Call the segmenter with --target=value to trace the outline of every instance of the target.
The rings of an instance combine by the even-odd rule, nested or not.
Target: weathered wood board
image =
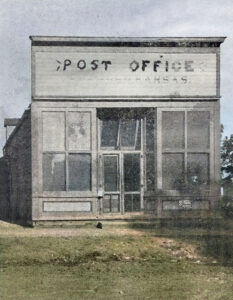
[[[217,95],[216,88],[217,59],[215,53],[157,53],[153,52],[142,53],[133,51],[131,52],[119,49],[119,53],[116,48],[111,52],[82,52],[79,47],[79,51],[74,52],[58,51],[36,51],[34,55],[34,62],[32,71],[34,80],[33,83],[33,98],[52,98],[56,97],[65,99],[68,98],[93,97],[97,98],[106,97],[192,97],[213,97]]]

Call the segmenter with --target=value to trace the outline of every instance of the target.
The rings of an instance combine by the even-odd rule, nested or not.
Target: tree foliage
[[[221,166],[222,178],[223,184],[233,182],[233,134],[228,137],[227,136],[223,139],[221,149]]]
[[[221,198],[220,205],[221,209],[225,216],[232,217],[233,217],[233,134],[228,137],[227,136],[222,140],[221,151],[221,168],[222,186],[224,190],[224,194]],[[222,130],[223,132],[223,128],[222,126]]]

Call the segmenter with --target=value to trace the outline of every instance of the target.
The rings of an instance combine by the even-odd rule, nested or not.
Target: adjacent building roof
[[[4,127],[11,126],[16,126],[20,119],[21,118],[7,118],[5,119],[4,120]]]
[[[23,123],[24,121],[28,116],[30,112],[30,105],[24,112],[21,118],[14,118],[5,119],[4,122],[4,126],[15,126],[15,127],[9,136],[3,148],[4,149],[8,146],[18,130]],[[10,124],[14,124],[16,125],[8,125]],[[15,120],[16,124],[14,123]],[[16,121],[17,119],[17,123]]]

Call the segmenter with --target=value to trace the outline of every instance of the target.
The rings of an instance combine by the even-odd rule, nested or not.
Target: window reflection
[[[196,186],[209,183],[209,155],[205,153],[189,153],[188,156],[187,171],[188,183]]]
[[[63,154],[53,154],[45,153],[47,154],[43,154],[43,190],[46,191],[65,191],[66,187],[65,180],[65,155]]]

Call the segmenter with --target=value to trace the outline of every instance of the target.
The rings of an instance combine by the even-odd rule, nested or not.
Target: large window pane
[[[124,190],[127,191],[139,191],[140,189],[140,155],[138,154],[124,154]]]
[[[91,148],[91,113],[89,112],[69,112],[68,115],[68,136],[69,150],[79,150],[83,151],[92,149]]]
[[[118,136],[119,126],[119,120],[115,120],[107,119],[102,121],[101,132],[101,146],[102,148],[109,147],[113,149],[117,149]]]
[[[162,164],[163,162],[162,169],[162,181],[163,187],[164,189],[168,189],[181,190],[184,185],[184,155],[179,153],[165,153],[167,154],[163,154],[163,159]]]
[[[121,142],[121,148],[131,148],[136,149],[137,143],[140,150],[140,138],[141,140],[140,133],[140,120],[132,119],[125,119],[121,120],[120,130]]]
[[[43,128],[42,132],[43,140],[43,150],[46,151],[63,151],[65,148],[65,113],[63,112],[43,112]]]
[[[116,155],[104,155],[104,190],[107,191],[117,191],[119,190],[118,181],[118,156]]]
[[[166,111],[162,113],[162,137],[163,149],[184,149],[184,120],[185,116],[184,112],[176,111]]]
[[[91,155],[89,154],[85,154],[81,153],[83,154],[69,154],[69,190],[82,191],[90,191],[91,189]]]
[[[188,148],[191,149],[208,149],[209,147],[210,131],[210,113],[207,111],[192,111],[187,113],[187,130]]]
[[[209,182],[209,155],[204,153],[189,153],[188,155],[187,168],[187,175],[188,183],[193,185],[197,185],[208,184]]]
[[[66,188],[65,183],[65,155],[63,154],[51,154],[45,153],[47,154],[43,154],[43,190],[46,191],[65,191]]]

